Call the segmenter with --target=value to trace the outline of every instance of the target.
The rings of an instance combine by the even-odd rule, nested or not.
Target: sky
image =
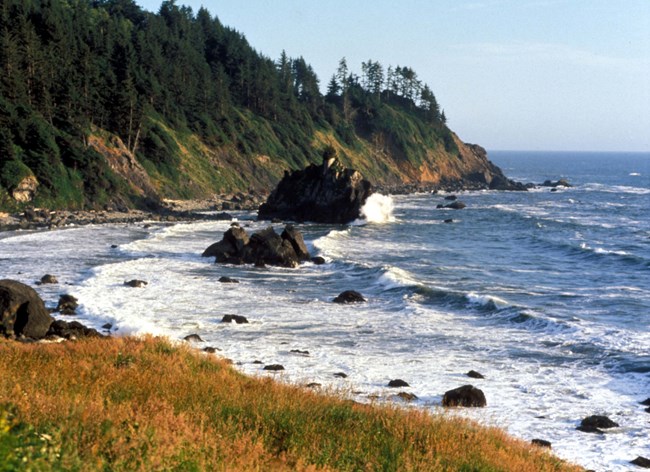
[[[304,57],[318,75],[323,90],[344,56],[351,71],[360,75],[362,62],[372,59],[386,66],[408,66],[415,70],[420,80],[430,86],[446,115],[448,125],[463,141],[480,144],[490,150],[650,151],[650,0],[399,0],[176,0],[177,5],[191,6],[195,14],[202,5],[225,25],[240,31],[257,51],[276,60],[284,49],[291,58]],[[157,12],[162,0],[135,0],[144,9]]]

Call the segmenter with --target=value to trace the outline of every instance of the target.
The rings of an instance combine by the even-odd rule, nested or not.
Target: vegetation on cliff
[[[317,76],[304,58],[291,58],[282,53],[276,61],[257,53],[242,34],[222,24],[205,9],[195,12],[170,0],[163,1],[158,13],[145,12],[131,0],[6,0],[0,6],[0,206],[14,207],[21,201],[49,207],[98,207],[110,202],[128,205],[164,198],[204,198],[216,193],[253,188],[269,190],[287,169],[297,169],[318,161],[325,146],[334,146],[343,164],[359,170],[374,183],[457,181],[472,175],[493,173],[485,157],[469,151],[448,128],[434,95],[410,67],[387,67],[373,60],[362,63],[360,76],[350,71],[344,58],[322,94]]]
[[[509,437],[501,431],[449,416],[434,416],[424,411],[365,405],[334,396],[321,395],[307,389],[280,384],[268,378],[253,379],[238,373],[224,360],[160,339],[106,338],[47,344],[23,343],[0,339],[3,372],[0,382],[0,470],[131,471],[174,470],[192,471],[217,470],[318,470],[537,471],[578,471],[542,449]]]

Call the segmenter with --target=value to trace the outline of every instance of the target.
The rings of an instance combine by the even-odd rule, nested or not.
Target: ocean
[[[0,233],[0,275],[33,285],[46,272],[56,275],[60,284],[35,286],[48,305],[54,307],[60,294],[69,293],[79,298],[78,320],[97,329],[109,322],[115,335],[154,333],[177,339],[196,333],[203,339],[196,349],[212,346],[244,372],[299,384],[320,383],[323,389],[335,389],[360,401],[389,401],[398,390],[413,393],[419,398],[404,407],[429,409],[442,414],[460,414],[502,428],[526,441],[536,438],[551,441],[555,455],[595,470],[630,470],[629,461],[639,456],[650,457],[648,434],[650,415],[640,403],[650,395],[650,154],[628,153],[494,152],[489,157],[511,178],[528,183],[566,178],[574,186],[553,191],[546,187],[524,192],[474,191],[455,194],[467,206],[464,210],[437,209],[447,194],[420,194],[373,197],[366,206],[366,218],[345,226],[298,224],[312,253],[326,258],[324,266],[306,263],[295,269],[221,265],[200,256],[205,247],[220,239],[231,223],[221,221],[72,227],[51,231],[23,231]],[[440,407],[443,392],[469,383],[485,391],[487,408],[446,411]],[[594,414],[609,416],[621,426],[600,435],[575,430],[582,418]],[[340,306],[330,300],[347,289],[361,291],[368,303]],[[241,225],[251,232],[270,224],[256,221],[253,213],[234,212]],[[221,323],[224,313],[247,316],[249,324]],[[411,387],[396,390],[386,387],[390,379],[404,379]],[[129,288],[123,283],[134,278],[148,281],[146,288]],[[276,374],[262,370],[265,364],[282,364],[286,370]],[[221,275],[239,279],[239,284],[219,284]],[[485,379],[467,378],[468,370],[479,371]]]

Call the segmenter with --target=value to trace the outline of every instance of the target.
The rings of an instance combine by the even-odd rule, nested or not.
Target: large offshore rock
[[[255,264],[259,266],[270,265],[288,267],[296,267],[300,262],[310,260],[310,255],[305,244],[301,233],[292,226],[288,224],[280,235],[270,226],[254,233],[249,237],[243,228],[235,227],[231,228],[224,233],[222,240],[209,246],[203,253],[203,257],[215,257],[215,262],[237,264]]]
[[[20,282],[13,280],[5,279],[0,281],[0,334],[10,337],[17,336],[23,336],[35,339],[40,339],[46,335],[53,321],[42,300],[34,289]]]
[[[370,182],[365,179],[358,171],[343,167],[336,157],[326,154],[320,167],[313,164],[305,169],[290,173],[286,172],[283,178],[264,204],[259,207],[258,218],[264,220],[281,219],[301,222],[308,221],[337,224],[348,223],[360,217],[361,208],[372,191]]]

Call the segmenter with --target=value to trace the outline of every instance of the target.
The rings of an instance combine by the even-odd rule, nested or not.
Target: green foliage
[[[280,177],[282,168],[297,168],[320,160],[318,134],[334,135],[341,145],[358,153],[378,133],[390,141],[397,159],[420,164],[426,152],[422,146],[443,148],[452,153],[457,151],[433,92],[410,67],[387,67],[374,60],[361,63],[362,77],[355,75],[343,58],[322,95],[318,76],[304,58],[290,58],[283,52],[277,63],[256,52],[241,33],[224,26],[204,8],[195,13],[190,8],[165,0],[156,14],[143,10],[132,0],[63,1],[37,0],[6,0],[0,10],[0,152],[5,160],[21,162],[40,180],[39,203],[50,206],[99,206],[112,198],[133,200],[127,185],[108,169],[106,158],[88,146],[88,135],[100,129],[118,137],[137,158],[166,195],[196,197],[220,191],[270,185]],[[221,159],[205,157],[205,152],[188,143],[196,138],[227,161],[228,170]],[[254,160],[261,155],[270,157],[272,164],[262,168]],[[8,168],[6,185],[18,169],[22,175],[26,169]],[[381,174],[371,161],[366,168]]]
[[[11,191],[25,178],[31,175],[33,175],[31,171],[22,161],[13,159],[12,160],[8,160],[1,164],[0,171],[0,184]]]

